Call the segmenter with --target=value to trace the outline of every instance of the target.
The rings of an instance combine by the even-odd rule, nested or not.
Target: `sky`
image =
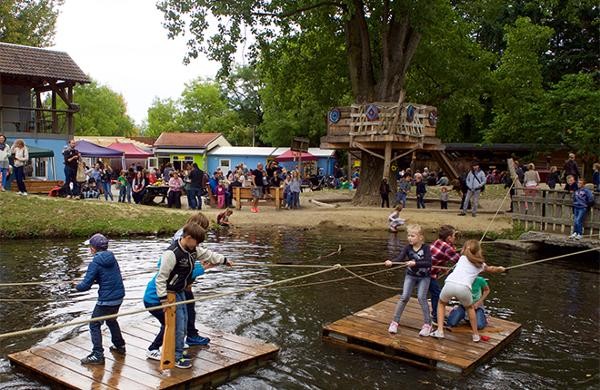
[[[54,49],[67,52],[84,72],[100,83],[123,95],[127,103],[128,113],[138,125],[146,118],[148,109],[155,97],[166,98],[178,98],[183,90],[184,84],[200,76],[213,78],[220,65],[205,58],[198,58],[186,66],[182,61],[186,51],[184,39],[173,40],[167,39],[167,30],[162,27],[162,14],[155,7],[156,0],[66,0],[61,8],[57,23]]]

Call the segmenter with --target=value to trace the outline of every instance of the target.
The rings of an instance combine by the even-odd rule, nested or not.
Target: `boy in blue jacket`
[[[94,283],[98,283],[99,287],[98,294],[98,300],[92,314],[92,318],[110,315],[118,313],[121,304],[125,295],[125,291],[118,263],[113,253],[108,250],[108,240],[104,235],[97,233],[84,243],[89,246],[94,257],[88,268],[83,281],[76,286],[77,291],[88,291]],[[102,341],[101,326],[104,321],[90,322],[90,333],[93,346],[92,353],[81,360],[81,364],[101,364],[105,363]],[[126,353],[125,344],[116,318],[105,321],[110,331],[113,345],[110,350],[122,355]]]
[[[594,196],[591,190],[585,187],[585,182],[583,179],[579,179],[577,183],[578,187],[573,194],[573,216],[574,214],[573,233],[570,237],[578,240],[582,238],[583,232],[583,224],[589,207],[593,206],[594,202]]]

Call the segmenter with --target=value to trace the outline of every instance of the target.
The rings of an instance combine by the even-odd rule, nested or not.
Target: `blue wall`
[[[48,180],[54,180],[55,176],[57,180],[65,180],[63,159],[62,152],[67,143],[65,138],[56,139],[46,138],[38,138],[26,137],[27,133],[22,133],[17,137],[7,134],[7,142],[12,146],[15,140],[19,138],[24,140],[25,144],[28,146],[33,146],[45,149],[51,149],[54,153],[54,166],[56,166],[56,174],[54,176],[52,160],[49,158],[48,167]]]
[[[224,159],[229,159],[231,163],[230,165],[230,169],[242,163],[246,164],[249,169],[255,169],[258,163],[266,164],[267,155],[263,156],[244,156],[238,155],[232,156],[228,156],[220,154],[213,154],[209,153],[207,162],[208,172],[211,175],[219,166],[219,160]],[[321,157],[317,159],[317,168],[322,168],[325,175],[332,175],[335,162],[334,157],[329,158]],[[285,167],[289,170],[294,168],[297,166],[297,162],[292,161],[288,162],[280,162],[280,166]],[[270,156],[273,158],[276,156]],[[226,175],[227,171],[224,172]]]

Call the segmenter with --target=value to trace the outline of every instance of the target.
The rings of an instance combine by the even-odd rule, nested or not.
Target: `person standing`
[[[426,189],[426,185],[421,174],[416,172],[415,177],[416,196],[417,198],[417,209],[421,208],[425,209],[425,203],[424,198],[427,191]]]
[[[17,139],[11,149],[13,155],[14,153],[14,158],[15,176],[17,183],[20,195],[27,196],[26,188],[24,180],[24,167],[29,159],[29,154],[28,149],[22,139]]]
[[[10,145],[6,141],[6,137],[2,134],[0,134],[0,174],[1,178],[0,187],[0,191],[5,192],[8,182],[9,170],[10,163],[9,165],[9,157],[11,153],[11,149]]]
[[[573,193],[573,215],[574,219],[573,226],[573,232],[569,237],[579,240],[583,238],[583,225],[588,209],[594,205],[594,196],[591,190],[585,187],[585,182],[582,178],[577,181],[577,188]]]
[[[600,163],[594,163],[593,166],[593,175],[592,180],[595,192],[600,192]]]
[[[388,183],[387,178],[384,177],[380,185],[381,206],[381,208],[384,208],[385,203],[385,207],[389,208],[389,199],[390,187]]]
[[[202,187],[202,183],[204,176],[204,172],[198,167],[197,163],[193,163],[192,168],[188,175],[189,183],[189,190],[187,191],[188,203],[190,209],[195,210],[202,210],[202,200],[201,195]]]
[[[252,171],[251,182],[253,201],[251,209],[251,212],[255,213],[259,212],[257,205],[258,205],[258,201],[263,195],[263,167],[262,163],[257,163],[257,169]]]
[[[81,157],[79,151],[75,148],[76,144],[75,139],[69,140],[67,148],[63,152],[64,161],[65,167],[65,187],[67,191],[67,198],[78,196],[79,192],[78,184],[76,178],[78,168],[78,164]]]
[[[465,199],[463,203],[463,207],[459,215],[463,216],[466,215],[467,206],[471,200],[471,208],[472,216],[476,218],[479,197],[486,180],[484,172],[480,170],[479,164],[476,160],[472,163],[472,167],[466,178],[467,193]]]
[[[564,165],[563,172],[564,170],[563,174],[565,178],[570,175],[574,177],[576,182],[577,182],[580,176],[580,172],[577,164],[575,160],[575,154],[573,153],[569,153],[568,158]]]
[[[112,171],[111,167],[107,163],[101,170],[101,174],[100,179],[102,184],[105,200],[108,201],[109,196],[111,201],[114,201],[112,190]]]
[[[447,189],[447,187],[443,186],[442,186],[440,191],[440,199],[441,209],[448,209],[448,203],[449,195]]]
[[[560,182],[560,175],[558,171],[556,166],[551,166],[548,178],[547,179],[547,184],[550,189],[555,189],[556,185],[556,184]]]

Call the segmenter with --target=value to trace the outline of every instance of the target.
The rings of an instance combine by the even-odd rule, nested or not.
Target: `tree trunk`
[[[352,203],[356,205],[367,206],[379,206],[381,201],[379,189],[383,176],[383,160],[368,153],[362,152],[360,172],[360,183],[353,199]]]

